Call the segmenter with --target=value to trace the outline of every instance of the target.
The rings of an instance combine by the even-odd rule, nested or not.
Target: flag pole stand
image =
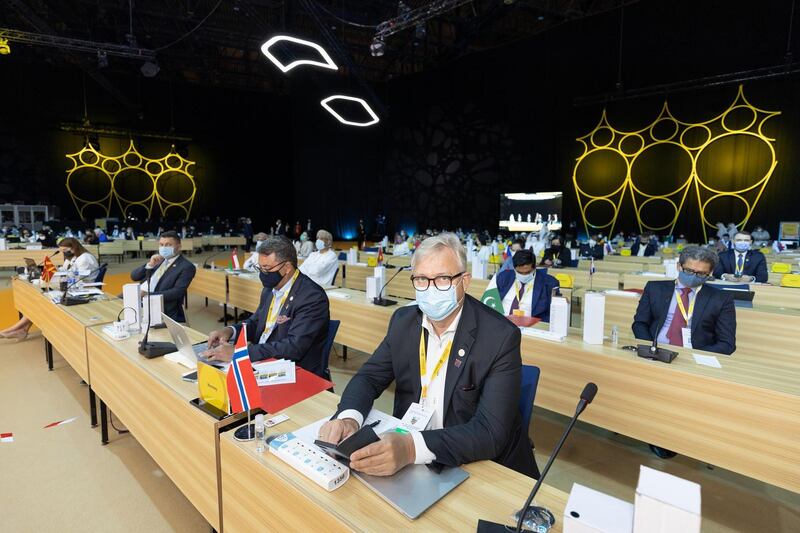
[[[255,429],[254,424],[251,423],[251,410],[248,410],[247,415],[247,423],[241,427],[237,429],[234,433],[234,438],[239,441],[252,441],[255,437]]]

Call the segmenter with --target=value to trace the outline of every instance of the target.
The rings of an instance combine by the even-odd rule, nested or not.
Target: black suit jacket
[[[177,257],[172,264],[161,277],[156,285],[153,295],[163,294],[163,310],[166,315],[178,322],[185,322],[186,320],[182,305],[188,288],[196,273],[196,267],[182,255]],[[131,280],[141,282],[147,278],[146,264],[133,270],[131,274]]]
[[[501,315],[467,294],[453,341],[445,382],[443,429],[421,431],[426,445],[435,454],[437,462],[449,466],[490,459],[529,476],[539,477],[526,428],[522,427],[519,406],[521,377],[520,330]],[[419,340],[422,329],[422,314],[416,305],[398,309],[393,315],[386,336],[375,352],[352,379],[344,390],[337,413],[347,409],[356,409],[366,418],[374,402],[391,383],[395,382],[394,416],[401,418],[413,402],[419,401],[421,392],[419,361]]]
[[[765,283],[768,281],[768,275],[767,264],[764,254],[757,250],[749,250],[745,255],[742,275],[754,276],[756,282]],[[715,278],[721,278],[722,274],[735,274],[736,270],[737,254],[734,250],[728,250],[719,254],[719,261],[714,271]]]
[[[698,293],[691,322],[693,348],[717,353],[730,354],[735,351],[736,320],[734,303],[732,295],[706,284]],[[672,296],[675,291],[675,281],[648,281],[639,302],[632,327],[634,335],[638,339],[651,341],[656,338],[666,319]]]
[[[658,245],[653,242],[648,242],[644,254],[645,257],[653,256],[658,249]],[[641,245],[641,242],[637,240],[631,247],[631,256],[637,256]]]
[[[255,312],[246,320],[250,359],[256,361],[271,358],[281,358],[293,360],[299,366],[322,377],[326,377],[325,373],[323,348],[326,341],[330,319],[329,310],[329,302],[326,292],[310,278],[301,272],[293,284],[279,312],[278,320],[265,344],[258,344],[265,328],[268,311],[273,298],[272,289],[262,289],[260,303]],[[233,326],[236,332],[233,338],[237,338],[241,331],[241,323]]]

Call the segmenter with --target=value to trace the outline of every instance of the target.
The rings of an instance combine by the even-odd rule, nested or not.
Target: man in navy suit
[[[186,322],[183,305],[188,288],[196,273],[196,267],[181,255],[181,240],[176,231],[165,231],[159,235],[159,251],[151,257],[147,263],[133,270],[131,274],[131,280],[143,282],[148,279],[147,284],[143,285],[143,291],[155,295],[163,295],[163,313],[178,322]]]
[[[631,256],[648,257],[653,256],[658,250],[658,245],[652,237],[652,234],[647,233],[640,236],[640,238],[631,246]]]
[[[394,382],[394,416],[401,418],[413,408],[408,419],[415,429],[408,433],[388,432],[379,441],[357,450],[350,456],[352,469],[373,475],[391,475],[409,464],[439,464],[454,466],[481,460],[492,460],[532,477],[539,476],[528,435],[528,428],[522,426],[519,407],[521,375],[520,330],[505,318],[466,293],[470,280],[464,248],[455,234],[445,233],[424,240],[412,258],[412,283],[415,289],[417,305],[401,307],[393,315],[384,340],[344,389],[335,417],[320,428],[319,438],[325,442],[338,443],[361,428],[375,400]]]
[[[515,253],[512,259],[513,263],[513,269],[500,272],[496,275],[496,284],[503,306],[504,314],[511,315],[516,309],[521,309],[525,315],[539,318],[545,322],[549,322],[549,314],[552,290],[560,286],[558,280],[547,273],[547,269],[535,269],[535,259],[531,250],[520,250]]]
[[[322,288],[298,269],[296,250],[289,239],[282,235],[269,237],[257,247],[259,277],[264,287],[258,308],[245,322],[209,333],[209,350],[205,353],[210,359],[229,361],[233,353],[233,344],[242,330],[242,324],[246,325],[249,355],[253,362],[271,358],[282,358],[292,360],[299,366],[322,377],[329,378],[328,370],[325,366],[323,348],[326,341],[330,318],[328,296]]]
[[[648,281],[639,302],[632,326],[633,332],[636,338],[650,341],[656,337],[659,343],[681,346],[729,355],[735,351],[736,318],[733,297],[726,292],[704,284],[710,277],[716,265],[717,255],[710,249],[693,246],[686,248],[680,253],[678,267],[679,272],[677,281]]]
[[[745,231],[736,232],[733,243],[733,248],[719,254],[719,262],[714,271],[714,277],[728,281],[740,281],[766,283],[768,279],[767,260],[759,250],[751,250],[753,242],[751,234]]]

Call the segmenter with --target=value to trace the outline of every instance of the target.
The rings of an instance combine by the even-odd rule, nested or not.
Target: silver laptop
[[[217,366],[219,362],[209,360],[199,354],[207,350],[208,343],[204,342],[196,344],[192,344],[184,327],[179,323],[164,314],[162,317],[177,349],[180,353],[190,360],[195,360]]]
[[[439,473],[423,465],[410,465],[391,476],[373,476],[353,471],[351,473],[396,509],[412,520],[418,518],[421,514],[454,489],[469,477],[469,473],[459,467],[445,468]]]

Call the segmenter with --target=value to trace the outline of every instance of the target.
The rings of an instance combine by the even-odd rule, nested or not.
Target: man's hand
[[[349,418],[328,420],[320,429],[318,439],[333,444],[337,444],[356,432],[360,428],[356,420]]]
[[[724,273],[723,275],[722,273],[721,279],[725,281],[732,282],[739,281],[741,277],[738,277],[733,274],[728,273]]]
[[[228,328],[224,328],[226,329],[212,331],[209,335],[208,340],[208,348],[210,349],[215,348],[220,345],[228,342],[231,337],[232,337],[233,333],[232,329]]]
[[[158,266],[164,261],[164,257],[157,253],[153,255],[152,255],[150,259],[146,265],[150,268],[154,268]]]
[[[549,259],[545,259],[544,262],[545,265],[549,267],[552,266],[553,266],[553,261]]]
[[[415,463],[416,455],[413,439],[410,434],[402,434],[393,432],[381,435],[381,440],[354,452],[350,457],[351,461],[350,466],[354,469],[369,475],[387,476],[392,475],[407,465]]]
[[[206,357],[210,360],[215,361],[227,362],[231,360],[234,352],[234,346],[226,343],[211,349],[205,351],[201,354]]]

